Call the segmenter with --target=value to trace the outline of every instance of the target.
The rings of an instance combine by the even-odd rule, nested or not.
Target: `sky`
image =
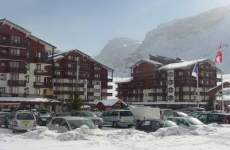
[[[32,34],[56,46],[60,50],[64,51],[72,49],[78,49],[92,56],[98,55],[108,41],[116,37],[127,37],[141,41],[143,41],[146,33],[147,32],[155,28],[160,24],[179,18],[182,18],[195,15],[213,8],[230,5],[230,0],[0,0],[0,18],[5,18],[17,24],[22,26],[32,32]]]

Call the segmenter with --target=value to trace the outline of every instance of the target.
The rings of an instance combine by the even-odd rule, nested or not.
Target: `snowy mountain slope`
[[[138,48],[127,57],[127,55],[123,55],[123,51],[119,52],[120,57],[119,61],[113,61],[108,59],[107,63],[110,63],[112,66],[117,67],[115,71],[119,75],[119,70],[126,70],[127,73],[130,71],[124,67],[121,62],[127,63],[130,65],[135,62],[140,58],[147,58],[149,54],[166,56],[174,58],[179,57],[183,59],[188,60],[202,58],[207,58],[214,59],[215,53],[216,55],[216,50],[220,42],[224,41],[224,55],[225,57],[224,62],[221,68],[223,68],[225,73],[230,73],[230,67],[227,66],[230,62],[230,59],[227,59],[230,54],[230,29],[229,31],[230,23],[230,6],[224,7],[213,9],[195,16],[190,17],[182,19],[177,19],[167,23],[159,25],[158,27],[147,33],[145,38]],[[115,53],[117,49],[111,49],[111,53]],[[130,74],[125,74],[127,76]]]

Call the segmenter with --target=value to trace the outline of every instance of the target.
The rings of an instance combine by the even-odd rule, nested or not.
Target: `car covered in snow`
[[[45,110],[39,110],[37,114],[37,118],[36,116],[37,120],[37,124],[41,126],[46,126],[46,125],[52,117],[52,115],[49,111]]]
[[[219,124],[230,124],[230,113],[225,113],[211,112],[208,112],[200,114],[197,118],[202,122],[206,124],[216,123]]]
[[[95,113],[87,111],[73,111],[72,113],[71,111],[71,116],[84,117],[91,119],[94,123],[94,124],[100,128],[102,128],[103,124],[103,119],[102,118],[97,116]]]
[[[169,120],[161,120],[155,119],[153,120],[145,120],[141,121],[136,125],[136,129],[141,131],[150,132],[154,132],[160,128],[173,127],[178,125],[174,122]]]
[[[36,118],[32,112],[23,110],[19,110],[21,111],[17,111],[11,122],[12,131],[14,132],[21,131],[25,131],[32,130],[36,129]]]
[[[84,126],[90,129],[92,129],[96,128],[92,120],[88,118],[80,117],[68,116],[64,116],[62,117],[53,117],[50,121],[47,126],[50,130],[55,130],[61,133],[64,132],[70,131],[78,128],[84,127]]]
[[[186,128],[189,127],[187,128],[202,126],[204,125],[201,121],[196,118],[192,117],[170,117],[166,119],[174,122],[179,126],[186,127]]]
[[[134,117],[131,111],[127,110],[110,110],[112,111],[107,111],[103,112],[102,116],[104,123],[104,125],[110,125],[114,127],[131,127],[135,124]]]

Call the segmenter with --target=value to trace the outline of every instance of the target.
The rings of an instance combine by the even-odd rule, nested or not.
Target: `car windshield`
[[[121,111],[120,114],[120,116],[133,116],[133,114],[129,111]]]
[[[85,125],[89,127],[91,129],[95,128],[94,124],[93,123],[91,120],[68,120],[69,123],[72,129],[80,128],[81,127]]]
[[[73,116],[86,117],[96,117],[96,115],[94,113],[90,112],[73,112],[72,114]]]
[[[34,116],[30,113],[20,113],[18,114],[17,115],[17,119],[20,120],[34,120]]]
[[[170,127],[177,126],[177,124],[172,121],[166,120],[164,123],[164,127]]]
[[[194,125],[203,125],[203,123],[197,119],[195,118],[188,118],[187,121],[189,124]]]
[[[181,117],[187,117],[188,115],[182,112],[177,112],[177,115]]]

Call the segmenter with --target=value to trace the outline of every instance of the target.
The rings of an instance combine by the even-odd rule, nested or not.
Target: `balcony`
[[[113,96],[113,94],[111,93],[102,93],[102,96],[107,96],[105,97],[109,96]]]
[[[113,89],[113,86],[108,85],[107,88],[108,89]]]
[[[26,81],[24,80],[8,80],[8,85],[11,86],[22,86],[22,87],[26,86]]]
[[[15,67],[9,66],[7,70],[9,72],[22,73],[26,73],[27,72],[27,68],[24,66]]]
[[[52,83],[40,82],[34,82],[34,87],[37,88],[51,88],[52,87]]]
[[[2,45],[12,47],[21,47],[26,48],[27,47],[27,43],[25,42],[15,43],[8,39],[9,40],[0,40],[0,45]]]
[[[36,69],[35,71],[34,69],[34,74],[37,75],[50,75],[52,74],[45,70],[40,70]]]
[[[64,91],[56,90],[55,89],[54,94],[59,95],[72,95],[73,94],[84,95],[84,92],[81,92],[77,91],[79,92],[73,91],[66,91],[62,90]]]

